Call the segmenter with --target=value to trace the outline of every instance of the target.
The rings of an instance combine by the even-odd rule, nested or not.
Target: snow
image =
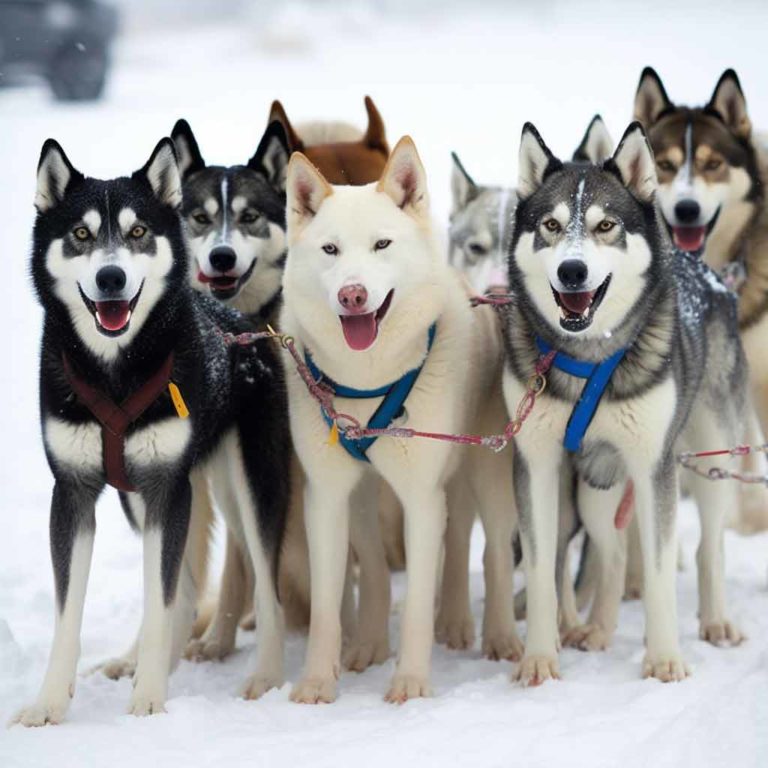
[[[478,183],[513,184],[520,128],[531,119],[554,151],[569,155],[595,111],[600,111],[615,139],[629,122],[634,89],[643,65],[654,64],[673,98],[705,101],[724,67],[735,66],[744,85],[754,125],[768,127],[768,74],[761,56],[768,11],[759,1],[712,6],[684,1],[652,9],[649,2],[574,4],[550,1],[504,5],[429,3],[407,18],[402,1],[384,0],[359,7],[295,4],[271,17],[264,2],[246,15],[201,23],[194,12],[183,27],[154,29],[147,3],[118,47],[107,100],[95,106],[54,106],[44,89],[0,91],[0,153],[5,180],[0,190],[6,292],[1,304],[3,439],[0,443],[0,515],[0,722],[33,698],[42,679],[53,628],[53,594],[47,542],[47,513],[51,483],[37,427],[37,354],[41,314],[32,296],[27,266],[36,162],[44,138],[55,135],[79,169],[98,176],[126,173],[144,164],[156,142],[182,115],[190,121],[205,157],[216,162],[245,162],[257,145],[272,98],[280,97],[294,121],[318,118],[363,121],[363,93],[374,96],[394,142],[404,131],[412,133],[428,169],[434,210],[445,223],[449,205],[450,150],[457,150]],[[726,546],[730,615],[745,628],[751,639],[738,649],[716,649],[697,640],[695,550],[699,530],[694,509],[684,504],[679,527],[687,565],[678,582],[680,636],[695,675],[684,683],[667,686],[639,679],[644,626],[639,603],[623,604],[615,643],[606,653],[591,654],[566,649],[561,656],[563,680],[527,691],[510,683],[511,664],[481,660],[478,648],[463,653],[434,649],[434,698],[394,708],[381,700],[395,661],[358,675],[342,675],[339,700],[331,706],[303,707],[288,701],[289,684],[255,703],[234,696],[246,676],[254,636],[241,632],[238,654],[222,664],[183,664],[171,679],[168,714],[140,720],[124,715],[131,683],[82,675],[66,724],[39,730],[0,730],[0,767],[44,766],[225,765],[332,765],[591,766],[764,766],[768,755],[768,534],[746,539],[728,531]],[[129,530],[112,491],[99,504],[96,544],[82,637],[82,671],[128,647],[139,621],[141,588],[140,542]],[[471,567],[473,607],[478,628],[482,610],[481,532],[475,532]],[[298,679],[306,640],[292,636],[287,651],[287,680]],[[404,576],[394,576],[396,601],[403,598]],[[399,620],[393,613],[391,638],[396,642]]]

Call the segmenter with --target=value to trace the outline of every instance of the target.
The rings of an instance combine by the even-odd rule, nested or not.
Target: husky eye
[[[543,225],[546,230],[551,233],[557,233],[561,231],[561,225],[557,220],[553,218],[549,218],[544,221]]]
[[[375,251],[379,251],[384,250],[389,247],[392,241],[389,239],[381,239],[375,242],[374,249]]]
[[[198,213],[193,215],[192,219],[193,218],[195,222],[201,225],[206,225],[210,223],[210,219],[206,214],[202,213]]]
[[[482,256],[487,253],[487,249],[483,245],[479,243],[474,242],[469,244],[468,248],[471,254],[478,256]]]
[[[141,225],[136,225],[131,229],[129,234],[131,238],[135,239],[139,239],[145,235],[147,231],[147,228]]]
[[[76,239],[80,241],[84,241],[89,240],[91,236],[90,232],[88,228],[83,226],[80,226],[74,229],[73,233]]]
[[[660,171],[665,172],[673,172],[676,170],[675,165],[670,161],[665,159],[657,161],[657,166]]]
[[[616,222],[612,221],[608,219],[603,219],[597,226],[597,231],[604,233],[611,231],[616,226]]]
[[[251,224],[255,222],[258,218],[258,214],[253,211],[249,210],[244,210],[240,217],[241,223],[247,224]]]
[[[339,251],[338,247],[332,243],[327,243],[322,246],[322,250],[329,255],[337,255]]]
[[[719,159],[714,158],[707,161],[704,167],[704,171],[717,171],[721,166],[723,162]]]

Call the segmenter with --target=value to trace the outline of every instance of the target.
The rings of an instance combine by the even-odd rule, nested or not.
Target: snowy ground
[[[271,98],[280,97],[295,120],[319,117],[361,121],[364,92],[376,98],[393,140],[406,131],[413,135],[428,167],[436,216],[447,217],[449,150],[456,149],[477,180],[512,184],[522,121],[533,120],[554,149],[565,153],[574,146],[594,111],[601,111],[616,138],[629,120],[633,93],[642,65],[655,65],[673,97],[704,101],[724,67],[735,66],[742,79],[755,125],[768,128],[768,74],[763,57],[767,12],[757,1],[707,12],[702,3],[680,2],[653,13],[647,3],[588,5],[551,1],[520,4],[514,14],[497,5],[470,13],[456,2],[405,19],[388,15],[406,4],[391,0],[370,6],[353,5],[331,16],[297,5],[265,22],[259,16],[179,29],[150,30],[146,12],[120,44],[107,100],[95,107],[54,106],[44,90],[0,91],[0,200],[6,292],[0,306],[3,411],[0,450],[0,722],[33,697],[42,678],[52,632],[53,601],[47,538],[47,511],[51,484],[38,435],[36,361],[40,316],[26,277],[35,167],[43,139],[56,136],[78,168],[97,176],[124,173],[140,166],[177,117],[187,116],[208,159],[232,164],[249,158],[261,133]],[[718,650],[697,640],[694,552],[698,535],[695,510],[685,507],[679,527],[688,566],[678,582],[682,647],[695,672],[689,682],[668,686],[639,680],[643,630],[642,610],[637,603],[623,605],[614,647],[602,654],[562,653],[563,680],[531,691],[510,684],[510,664],[482,661],[478,649],[464,653],[434,651],[434,698],[395,708],[381,701],[394,661],[360,675],[343,675],[340,700],[332,706],[304,707],[288,702],[288,685],[251,704],[233,697],[246,672],[254,638],[243,633],[238,655],[223,664],[183,664],[171,680],[168,714],[138,721],[125,715],[130,683],[83,676],[66,725],[57,728],[0,730],[0,766],[135,766],[145,760],[170,765],[315,765],[606,766],[762,766],[768,764],[768,534],[745,540],[729,532],[726,543],[730,611],[751,637],[740,649]],[[121,516],[113,493],[106,493],[99,508],[99,529],[84,622],[82,670],[124,648],[138,624],[140,592],[140,546]],[[478,621],[482,612],[481,534],[477,533],[472,560],[473,604]],[[298,678],[305,640],[297,636],[288,643],[288,680]],[[404,581],[395,577],[395,598],[402,598]],[[398,618],[392,617],[392,638],[397,639]]]

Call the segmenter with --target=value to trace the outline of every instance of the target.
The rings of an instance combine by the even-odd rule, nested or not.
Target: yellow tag
[[[189,417],[189,411],[178,387],[174,382],[169,382],[168,387],[171,398],[178,415],[180,418],[184,419]]]
[[[339,440],[339,431],[336,422],[334,422],[331,427],[328,438],[327,443],[330,445],[334,445],[338,444]]]

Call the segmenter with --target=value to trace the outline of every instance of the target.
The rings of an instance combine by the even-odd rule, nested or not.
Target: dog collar
[[[165,389],[171,385],[171,375],[174,357],[172,352],[166,359],[158,371],[120,404],[115,403],[102,391],[93,386],[76,373],[66,355],[62,355],[63,367],[68,383],[79,400],[102,425],[102,434],[103,465],[107,483],[118,490],[127,492],[136,490],[128,479],[125,464],[125,433],[129,425],[136,421],[158,398]],[[174,389],[170,394],[174,398]]]
[[[563,440],[563,447],[570,452],[578,452],[582,445],[583,439],[596,412],[602,397],[615,370],[625,355],[627,349],[620,349],[608,358],[598,363],[578,360],[558,351],[553,360],[552,367],[570,375],[587,380],[579,399],[573,408],[567,424]],[[542,355],[552,351],[552,347],[539,337],[536,337],[536,344]]]
[[[369,429],[382,429],[387,427],[404,412],[404,404],[414,385],[423,367],[424,361],[416,368],[409,371],[396,381],[375,389],[357,389],[338,384],[320,370],[314,362],[309,351],[305,350],[305,361],[314,379],[332,389],[335,396],[356,399],[384,398],[367,423]],[[344,448],[355,460],[369,462],[367,451],[376,440],[376,436],[357,439],[348,438],[341,432],[338,439]],[[431,324],[428,333],[427,355],[432,348],[436,332],[436,324]],[[333,421],[321,407],[321,414],[329,427],[333,427]]]

